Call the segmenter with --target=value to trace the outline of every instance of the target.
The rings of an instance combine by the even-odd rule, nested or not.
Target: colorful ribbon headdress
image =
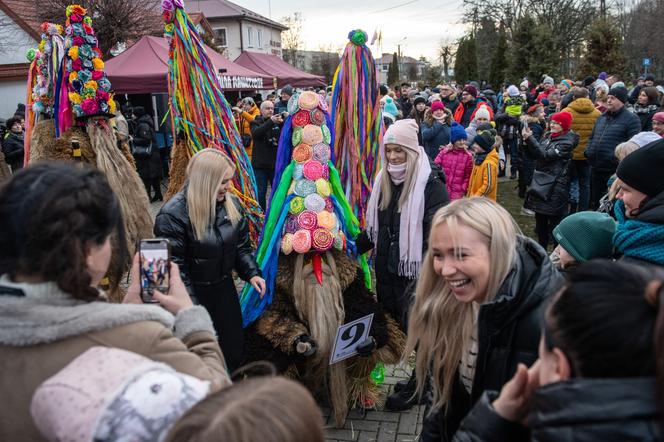
[[[184,10],[182,0],[162,0],[162,7],[165,26],[165,36],[169,41],[169,73],[168,78],[170,115],[175,138],[175,131],[184,134],[192,155],[205,148],[212,147],[220,149],[226,153],[236,166],[236,173],[233,182],[232,191],[243,207],[249,222],[250,234],[255,244],[262,226],[262,213],[256,198],[257,193],[254,172],[241,140],[230,106],[222,92],[221,84],[196,28]]]

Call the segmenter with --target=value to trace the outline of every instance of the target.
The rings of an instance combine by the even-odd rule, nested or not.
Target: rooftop
[[[37,6],[35,0],[0,0],[0,8],[3,12],[32,37],[39,41],[41,40],[41,34],[40,27],[41,23],[38,18]]]
[[[278,29],[283,31],[289,28],[279,23],[238,5],[226,0],[190,0],[186,5],[189,11],[198,11],[203,12],[208,19],[225,18],[242,18],[264,24]]]

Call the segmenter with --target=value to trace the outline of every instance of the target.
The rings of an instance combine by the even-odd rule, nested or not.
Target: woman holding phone
[[[200,303],[210,312],[227,365],[231,371],[242,365],[244,349],[241,309],[232,274],[234,269],[241,279],[250,283],[261,294],[265,294],[265,283],[253,255],[247,223],[238,202],[229,192],[230,185],[236,170],[230,159],[218,149],[207,148],[192,156],[187,169],[187,179],[182,190],[164,205],[155,220],[154,236],[170,240],[171,258],[180,267],[183,280],[194,301]]]

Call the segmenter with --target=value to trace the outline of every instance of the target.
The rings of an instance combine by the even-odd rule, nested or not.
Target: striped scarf
[[[614,212],[618,221],[613,240],[615,248],[624,255],[634,258],[664,266],[664,224],[655,224],[626,218],[624,205],[623,201],[617,200],[614,207]]]

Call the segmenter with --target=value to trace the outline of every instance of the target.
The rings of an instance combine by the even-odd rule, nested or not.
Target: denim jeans
[[[267,211],[266,198],[268,184],[272,184],[274,177],[274,169],[269,169],[255,168],[254,173],[256,181],[258,196],[257,194],[258,202],[265,213]]]
[[[578,181],[578,211],[586,211],[589,209],[590,193],[590,167],[586,160],[573,160],[571,164],[571,173],[572,179]]]
[[[513,139],[508,141],[510,160],[510,173],[512,176],[517,175],[517,172],[521,172],[520,168],[521,166],[521,153],[518,146],[518,140],[515,136]]]

